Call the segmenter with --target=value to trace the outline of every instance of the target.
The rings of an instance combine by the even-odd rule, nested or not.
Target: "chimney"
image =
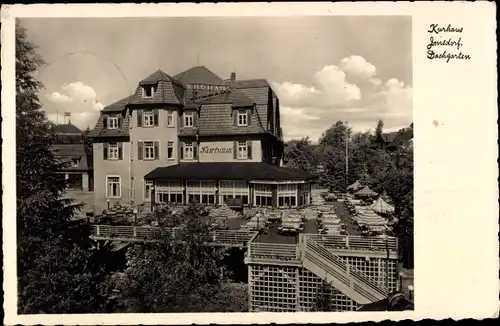
[[[235,81],[236,79],[236,73],[234,72],[231,73],[231,78],[230,79],[231,81]]]

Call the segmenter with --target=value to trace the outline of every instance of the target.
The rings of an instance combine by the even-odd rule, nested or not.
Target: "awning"
[[[145,176],[144,179],[149,180],[167,179],[174,180],[273,180],[280,181],[287,180],[311,180],[316,178],[316,176],[306,172],[261,162],[249,162],[245,163],[237,162],[213,162],[201,163],[198,162],[194,163],[182,163],[170,166],[156,168]]]

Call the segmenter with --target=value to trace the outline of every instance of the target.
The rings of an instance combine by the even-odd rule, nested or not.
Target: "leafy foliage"
[[[311,140],[307,137],[300,139],[295,139],[288,141],[285,145],[285,156],[286,166],[294,169],[308,172],[312,172],[315,166],[317,165],[314,151],[314,147]]]
[[[179,230],[174,237],[169,234],[162,234],[161,242],[135,246],[130,248],[127,254],[129,263],[127,268],[121,278],[116,282],[115,287],[119,292],[118,307],[119,311],[136,312],[184,312],[241,311],[246,308],[246,299],[237,308],[233,299],[232,291],[228,284],[228,273],[223,266],[222,262],[226,250],[205,245],[212,223],[211,219],[200,206],[193,204],[182,213],[171,218],[171,225],[175,225]],[[168,215],[159,219],[169,219]]]
[[[332,300],[333,300],[332,291],[332,287],[325,283],[322,283],[315,295],[311,311],[318,312],[330,312],[335,311]]]
[[[74,313],[95,311],[101,302],[97,287],[98,279],[102,275],[87,268],[91,254],[87,251],[88,235],[85,230],[72,225],[70,221],[78,207],[69,199],[62,199],[61,195],[66,189],[66,181],[54,172],[65,166],[57,162],[52,152],[52,147],[56,141],[51,131],[53,127],[42,110],[38,95],[39,89],[44,86],[33,76],[35,72],[44,62],[36,52],[36,46],[28,41],[24,29],[17,25],[16,32],[16,123],[17,203],[18,279],[18,310],[20,314],[43,313]]]

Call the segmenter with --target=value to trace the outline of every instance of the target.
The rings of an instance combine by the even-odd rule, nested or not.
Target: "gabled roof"
[[[189,69],[174,76],[175,79],[179,81],[185,85],[190,84],[201,84],[220,85],[224,85],[224,81],[221,78],[204,66],[197,66]]]
[[[262,162],[248,162],[244,163],[238,162],[209,162],[205,163],[182,163],[170,166],[157,168],[147,174],[144,178],[149,180],[162,179],[207,180],[266,180],[307,180],[315,178],[315,175],[305,172]]]
[[[181,82],[165,73],[160,69],[150,75],[139,82],[139,85],[143,86],[148,85],[152,85],[156,84],[161,81],[163,81],[170,82],[179,86],[183,86]]]
[[[160,70],[159,70],[142,80],[137,88],[135,93],[131,99],[130,104],[184,104],[184,94],[185,88],[179,81]],[[143,98],[142,87],[148,85],[155,86],[154,96],[151,98]]]
[[[133,95],[130,95],[120,100],[105,107],[100,111],[103,112],[119,112],[123,111],[126,107],[127,104],[129,104],[133,97]]]
[[[70,122],[66,124],[59,124],[54,126],[53,131],[56,134],[71,134],[69,135],[77,134],[82,134],[82,131],[77,127]]]

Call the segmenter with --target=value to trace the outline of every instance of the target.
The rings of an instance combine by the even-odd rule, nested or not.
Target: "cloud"
[[[406,127],[412,122],[412,87],[397,79],[393,78],[384,81],[376,76],[376,67],[360,56],[351,56],[341,60],[338,66],[332,65],[327,65],[313,75],[314,79],[313,85],[305,85],[289,81],[281,82],[271,82],[273,88],[280,99],[281,118],[285,139],[296,138],[308,136],[316,141],[322,133],[338,120],[347,121],[354,131],[366,131],[375,129],[378,119],[384,120],[385,131],[391,131]],[[355,75],[354,81],[363,78],[362,82],[354,83],[349,80],[350,75]]]
[[[61,104],[62,103],[67,103],[72,102],[72,99],[65,95],[58,92],[52,92],[54,93],[50,94],[49,99],[50,100],[55,103]]]
[[[315,74],[314,85],[304,85],[287,82],[280,83],[276,82],[271,83],[281,101],[287,103],[291,106],[300,107],[309,106],[313,103],[322,107],[329,107],[333,105],[344,105],[350,102],[361,99],[361,93],[359,88],[354,84],[347,82],[346,75],[338,66],[330,65],[324,67]]]
[[[70,119],[72,123],[81,129],[85,129],[89,126],[93,128],[97,120],[100,110],[105,106],[97,100],[97,93],[92,87],[80,81],[77,81],[62,85],[60,91],[54,91],[46,96],[49,102],[45,106],[48,119],[57,123],[63,123],[64,119],[63,116],[64,112],[69,112],[71,115]]]
[[[374,76],[376,73],[376,67],[372,64],[366,61],[362,56],[353,55],[340,60],[340,66],[343,71],[348,74],[351,74],[355,76],[367,79]]]

